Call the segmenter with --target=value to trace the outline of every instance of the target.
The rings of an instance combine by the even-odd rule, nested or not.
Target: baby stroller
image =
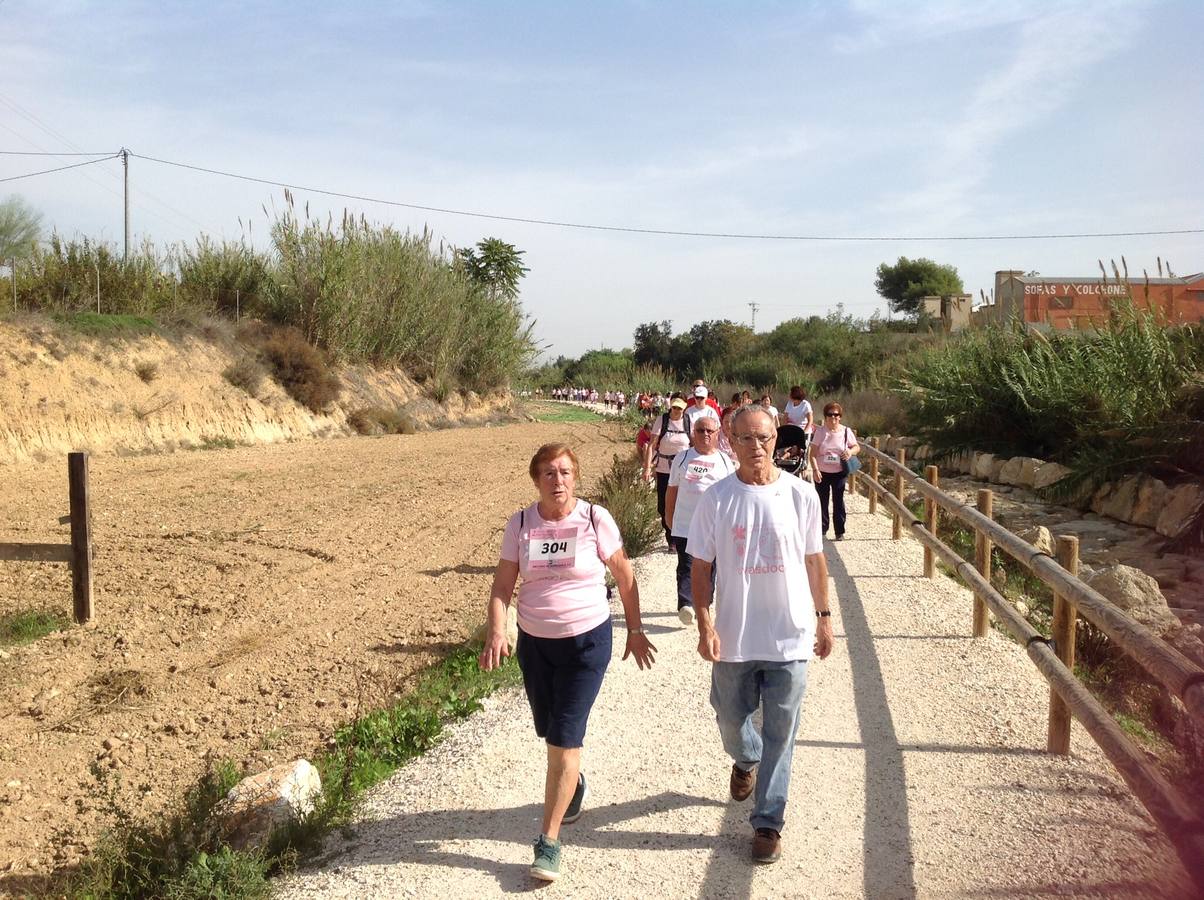
[[[802,428],[796,425],[789,424],[781,427],[778,432],[773,459],[776,466],[791,474],[802,477],[806,470],[808,437]]]

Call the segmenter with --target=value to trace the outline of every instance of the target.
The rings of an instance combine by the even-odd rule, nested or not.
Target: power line
[[[973,236],[854,236],[765,234],[726,232],[689,231],[581,223],[477,212],[425,205],[347,193],[226,171],[153,157],[131,152],[130,156],[169,166],[256,183],[316,194],[429,212],[501,221],[585,230],[667,236],[801,242],[896,242],[917,241],[930,242],[953,241],[979,242],[988,241],[1076,239],[1203,234],[1204,228],[1084,233],[987,235]]]
[[[0,178],[0,183],[12,181],[74,169],[117,158],[118,154],[114,154],[113,156],[105,157],[55,168],[8,177]]]
[[[111,156],[115,155],[116,151],[108,151],[92,153],[80,152],[59,152],[37,151],[18,151],[0,150],[0,155],[19,156],[63,156],[67,157],[78,156]]]

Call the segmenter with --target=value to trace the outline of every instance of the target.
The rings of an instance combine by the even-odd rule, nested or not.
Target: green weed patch
[[[157,327],[153,319],[145,316],[129,314],[100,314],[92,312],[55,313],[54,320],[76,332],[90,336],[109,337],[132,336],[154,332]]]
[[[540,422],[556,424],[583,422],[595,422],[601,419],[601,415],[588,409],[573,404],[563,403],[532,401],[525,405],[526,411],[533,416]]]
[[[52,610],[28,610],[15,612],[0,616],[0,646],[19,646],[31,643],[46,635],[68,627],[70,622],[66,615]]]
[[[420,675],[413,690],[393,706],[370,712],[336,731],[332,747],[312,758],[322,777],[322,793],[313,812],[300,821],[276,831],[264,849],[257,852],[234,850],[224,841],[214,810],[241,776],[230,762],[217,763],[186,795],[174,814],[136,821],[119,802],[108,770],[95,769],[102,809],[108,810],[113,826],[68,885],[67,895],[75,900],[141,900],[145,898],[256,900],[269,894],[269,877],[293,867],[299,858],[316,847],[323,835],[351,820],[362,793],[437,744],[445,726],[480,709],[482,700],[496,689],[521,683],[517,663],[507,658],[500,669],[484,673],[477,665],[477,649],[466,645]]]

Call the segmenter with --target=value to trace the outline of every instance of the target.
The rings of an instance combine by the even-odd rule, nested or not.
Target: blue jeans
[[[754,806],[750,819],[753,828],[769,828],[782,832],[788,793],[793,750],[806,683],[807,661],[750,661],[733,663],[719,662],[713,664],[711,702],[716,714],[724,749],[741,769],[748,770],[759,765],[755,787]],[[759,705],[762,710],[762,729],[758,734],[751,718]]]
[[[670,540],[670,545],[677,553],[676,579],[677,585],[677,608],[692,607],[693,603],[692,588],[692,556],[686,552],[687,538],[674,536]],[[711,577],[712,593],[715,585],[716,570],[712,564]]]

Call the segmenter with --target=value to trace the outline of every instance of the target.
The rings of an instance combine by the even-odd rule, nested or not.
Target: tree
[[[875,287],[878,293],[889,301],[892,311],[913,315],[918,313],[920,298],[927,296],[950,296],[964,293],[963,285],[955,267],[945,264],[939,264],[927,258],[909,259],[901,256],[894,266],[882,262],[877,269]]]
[[[640,366],[651,365],[669,366],[671,362],[672,346],[672,328],[669,320],[641,324],[635,329],[633,354],[635,363]]]
[[[28,254],[39,239],[41,228],[41,214],[28,205],[18,196],[12,195],[6,200],[0,203],[0,264],[6,263],[15,257]]]
[[[523,251],[517,250],[515,246],[496,238],[487,238],[477,243],[476,248],[465,248],[457,251],[457,258],[470,278],[495,294],[510,300],[517,299],[519,282],[530,270],[522,264]]]

